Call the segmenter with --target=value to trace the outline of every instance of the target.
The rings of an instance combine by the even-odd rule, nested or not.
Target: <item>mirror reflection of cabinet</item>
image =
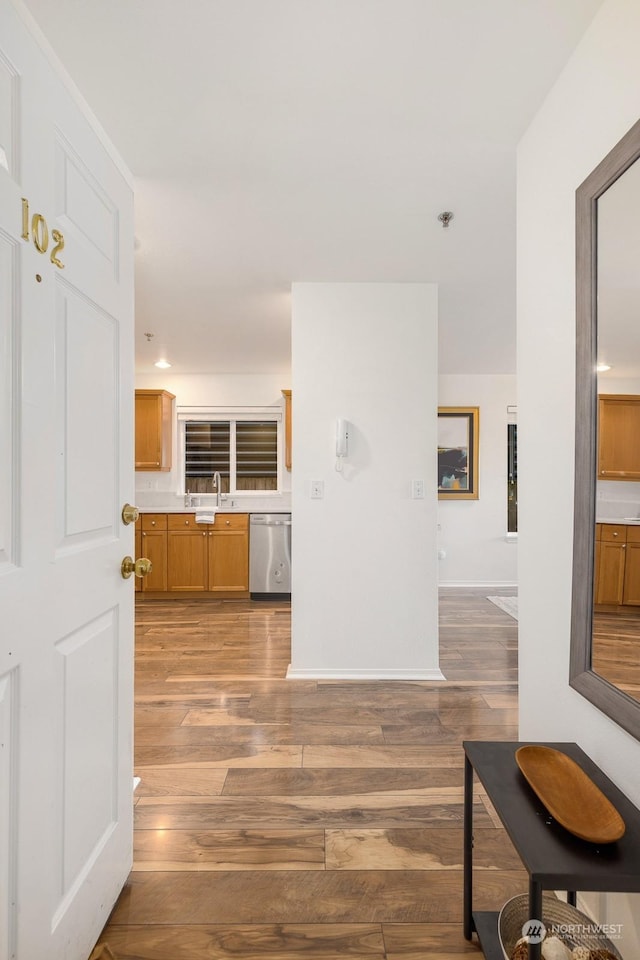
[[[609,523],[597,523],[596,527],[594,598],[596,613],[605,610],[611,612],[632,613],[624,608],[640,606],[640,524],[628,525]],[[637,612],[633,610],[633,615],[637,617]]]
[[[598,475],[600,479],[621,480],[640,480],[640,395],[599,395],[599,434],[598,457]]]
[[[603,524],[597,524],[595,604],[600,605],[620,605],[623,601],[624,580],[625,572],[626,529],[623,525]]]
[[[627,527],[624,586],[623,591],[623,603],[627,606],[640,606],[640,526]]]

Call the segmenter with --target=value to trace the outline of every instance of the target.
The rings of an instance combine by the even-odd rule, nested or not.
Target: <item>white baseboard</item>
[[[392,668],[375,670],[367,669],[326,668],[314,669],[294,669],[290,663],[286,675],[287,679],[358,680],[368,681],[381,680],[409,680],[446,681],[445,677],[438,668],[430,669],[402,669]]]
[[[488,590],[503,589],[513,589],[518,587],[518,581],[468,581],[446,580],[440,580],[437,587],[458,588],[479,588]]]

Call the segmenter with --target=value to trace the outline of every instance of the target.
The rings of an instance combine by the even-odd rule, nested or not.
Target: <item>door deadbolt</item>
[[[123,560],[121,566],[121,574],[124,579],[129,579],[133,573],[137,577],[141,578],[148,575],[152,570],[152,564],[150,560],[146,558],[140,558],[134,561],[132,557],[126,556]]]
[[[139,512],[138,508],[128,503],[123,506],[121,516],[124,524],[128,525],[137,521],[139,517]]]

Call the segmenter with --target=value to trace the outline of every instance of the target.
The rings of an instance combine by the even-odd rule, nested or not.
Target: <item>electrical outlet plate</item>
[[[311,499],[322,499],[324,496],[324,481],[320,480],[311,480]]]

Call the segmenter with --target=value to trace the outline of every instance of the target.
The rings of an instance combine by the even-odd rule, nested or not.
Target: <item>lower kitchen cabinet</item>
[[[194,514],[170,514],[143,514],[139,522],[141,529],[136,531],[136,556],[145,556],[152,561],[152,573],[142,580],[137,580],[136,587],[143,599],[153,599],[183,596],[249,597],[248,575],[249,571],[249,533],[248,514],[218,514],[213,525],[196,523]]]
[[[207,534],[195,521],[195,515],[171,514],[168,517],[168,536],[167,540],[168,552],[168,579],[167,588],[169,592],[181,591],[188,592],[208,590]]]
[[[141,517],[139,517],[135,525],[135,536],[134,540],[135,544],[134,559],[137,559],[143,556],[141,544],[142,542],[141,522]],[[142,579],[134,576],[134,587],[135,593],[139,593],[142,589]]]
[[[155,514],[151,515],[144,514],[142,518],[142,526],[141,555],[152,562],[152,570],[142,581],[142,592],[153,591],[164,591],[168,590],[167,581],[167,542],[166,515]]]
[[[596,573],[594,587],[595,605],[600,606],[640,606],[640,526],[602,523],[596,525]]]
[[[627,525],[625,567],[623,597],[623,604],[628,605],[640,606],[640,527]]]
[[[209,532],[208,570],[208,589],[215,592],[240,591],[249,591],[249,555],[248,514],[226,516],[218,515],[213,529]]]
[[[613,604],[618,605],[623,602],[623,594],[625,570],[626,544],[626,526],[609,524],[604,523],[597,525],[601,528],[599,541],[597,588],[595,598],[596,604]]]

